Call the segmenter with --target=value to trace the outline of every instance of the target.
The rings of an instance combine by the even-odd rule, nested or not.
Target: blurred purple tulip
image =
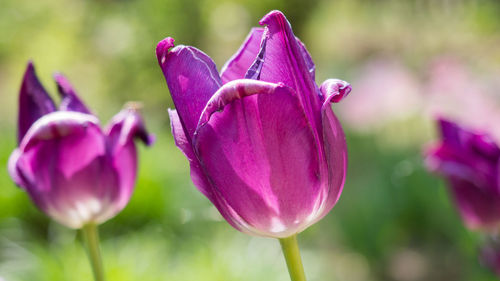
[[[493,272],[499,277],[500,277],[500,245],[499,241],[490,241],[480,248],[479,259],[482,264]]]
[[[426,163],[429,169],[440,173],[446,178],[461,215],[467,226],[472,229],[491,230],[497,230],[500,225],[500,201],[499,170],[500,149],[487,134],[465,130],[452,122],[440,118],[439,123],[441,135],[441,140],[427,151]]]
[[[191,46],[174,46],[172,38],[166,38],[158,44],[156,51],[157,57],[166,79],[176,110],[169,110],[173,135],[176,143],[190,161],[192,180],[199,190],[214,204],[225,219],[236,229],[249,234],[280,238],[296,234],[324,217],[333,207],[339,198],[344,184],[347,162],[345,137],[340,124],[332,111],[330,103],[339,101],[351,91],[350,85],[344,81],[332,79],[326,80],[319,88],[315,83],[315,66],[303,43],[294,36],[290,24],[280,11],[272,11],[259,22],[265,28],[253,28],[241,47],[222,69],[220,74],[211,58],[201,51]]]
[[[123,209],[130,199],[134,186],[137,168],[137,154],[134,139],[138,138],[148,145],[154,140],[146,131],[142,118],[136,109],[132,107],[124,109],[114,117],[108,127],[103,132],[98,120],[81,101],[65,77],[59,74],[54,76],[62,100],[58,110],[37,78],[33,65],[30,61],[27,67],[21,87],[19,100],[18,139],[19,146],[11,155],[8,166],[9,172],[14,182],[26,191],[37,206],[49,216],[61,224],[73,228],[79,228],[88,223],[101,223],[111,218]]]

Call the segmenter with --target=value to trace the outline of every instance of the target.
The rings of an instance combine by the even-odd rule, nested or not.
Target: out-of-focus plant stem
[[[306,279],[301,259],[296,235],[288,237],[279,239],[281,246],[286,262],[288,269],[290,275],[291,281],[306,281]]]
[[[95,281],[105,281],[104,274],[103,265],[100,250],[98,229],[96,224],[91,223],[86,225],[82,229],[82,233],[84,242],[87,248],[89,259],[93,270],[94,276]]]

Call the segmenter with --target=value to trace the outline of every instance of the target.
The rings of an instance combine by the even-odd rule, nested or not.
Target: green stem
[[[100,251],[98,230],[96,224],[90,223],[91,224],[84,225],[82,229],[83,238],[85,243],[87,247],[89,259],[91,264],[94,276],[95,281],[105,281],[104,273]]]
[[[301,259],[297,239],[297,235],[295,235],[285,238],[281,238],[279,239],[281,246],[287,265],[291,280],[292,281],[306,281],[306,279]]]

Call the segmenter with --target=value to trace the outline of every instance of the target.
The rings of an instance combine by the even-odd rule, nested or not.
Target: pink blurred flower
[[[488,131],[491,136],[500,142],[500,129],[498,125],[500,121],[500,102],[495,97],[500,91],[491,81],[473,74],[471,70],[466,65],[455,58],[448,56],[443,56],[435,59],[431,64],[428,73],[429,77],[424,90],[426,102],[426,110],[429,115],[434,116],[439,115],[446,116],[455,120],[459,123],[463,125]]]
[[[422,103],[421,99],[419,82],[409,69],[395,59],[378,58],[369,62],[363,66],[353,82],[356,87],[356,95],[351,97],[344,102],[343,106],[338,109],[339,114],[349,127],[362,131],[370,131],[382,126],[387,123],[399,120],[403,120],[417,113],[421,108]]]

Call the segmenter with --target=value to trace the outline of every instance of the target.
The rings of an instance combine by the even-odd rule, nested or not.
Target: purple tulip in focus
[[[447,180],[453,197],[465,223],[470,229],[497,230],[500,225],[500,203],[499,170],[500,149],[487,134],[465,130],[451,121],[440,119],[439,124],[441,135],[441,140],[427,151],[426,163],[429,169],[441,173]]]
[[[18,139],[19,146],[10,156],[8,170],[15,183],[27,192],[37,207],[59,223],[72,228],[79,228],[88,223],[98,224],[110,219],[123,209],[130,199],[134,187],[137,169],[137,154],[134,140],[138,138],[148,145],[154,140],[146,131],[142,118],[134,106],[124,109],[114,117],[106,129],[102,130],[99,121],[85,106],[64,76],[56,73],[55,78],[62,100],[58,109],[35,75],[34,65],[30,62],[27,67],[21,87],[19,100]]]
[[[294,36],[290,24],[280,11],[272,11],[259,22],[266,27],[252,29],[239,50],[225,65],[219,74],[212,59],[200,50],[190,46],[174,46],[172,38],[167,38],[160,42],[156,49],[157,58],[165,76],[176,110],[169,110],[172,129],[176,144],[183,151],[190,163],[192,180],[199,190],[214,204],[225,219],[236,229],[249,234],[280,238],[288,237],[298,233],[322,218],[333,208],[340,196],[345,180],[347,161],[345,137],[340,124],[329,105],[338,102],[351,91],[350,85],[344,81],[333,79],[326,80],[319,88],[315,82],[315,66],[303,43]]]

